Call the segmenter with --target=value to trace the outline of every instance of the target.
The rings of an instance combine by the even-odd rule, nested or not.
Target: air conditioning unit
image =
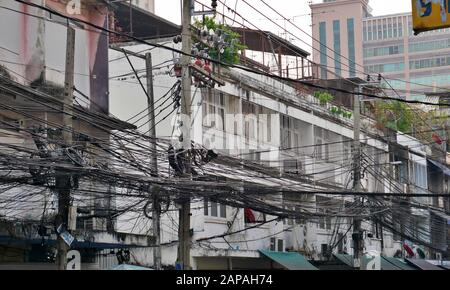
[[[283,252],[285,251],[284,246],[284,240],[280,239],[272,238],[270,240],[270,251],[276,252],[274,251]]]
[[[284,172],[288,174],[293,174],[300,175],[305,173],[305,169],[302,161],[297,159],[288,159],[283,161]]]

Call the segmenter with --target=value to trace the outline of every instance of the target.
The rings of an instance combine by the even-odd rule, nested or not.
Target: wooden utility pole
[[[192,50],[191,27],[191,0],[183,0],[182,15],[182,50],[184,54],[181,56],[182,72],[182,97],[181,102],[182,124],[181,130],[183,133],[183,149],[185,152],[185,167],[187,175],[191,175],[191,159],[190,155],[191,145],[191,101],[192,97],[191,92],[191,84],[192,86],[190,67],[191,59],[190,55]],[[190,248],[191,244],[190,225],[190,197],[186,197],[180,200],[181,206],[179,213],[179,237],[178,262],[182,267],[183,270],[191,270],[190,259]]]
[[[158,176],[157,157],[156,123],[155,119],[154,104],[153,76],[152,63],[152,57],[151,53],[146,53],[145,57],[146,63],[147,86],[148,104],[148,117],[150,129],[149,132],[150,137],[151,163],[151,170],[154,177]],[[156,188],[152,188],[153,203],[152,220],[153,230],[153,234],[155,237],[155,244],[153,250],[154,268],[157,270],[161,270],[161,250],[160,227],[160,219],[161,211],[160,202]]]
[[[361,123],[361,104],[360,95],[362,92],[362,85],[358,85],[357,91],[354,95],[354,131],[353,154],[354,169],[353,192],[361,192],[362,188],[361,183],[361,145],[360,141]],[[361,219],[358,217],[353,217],[353,230],[354,252],[354,267],[359,268],[361,265],[361,258],[363,254],[363,240],[361,236],[362,232],[361,225]],[[358,204],[360,200],[358,196],[354,199]]]
[[[62,135],[64,143],[67,148],[72,146],[72,141],[73,119],[72,115],[74,80],[74,69],[75,47],[75,30],[68,25],[67,28],[66,53],[65,76],[65,85],[63,105],[63,114],[62,119],[64,128]],[[59,222],[63,224],[67,230],[68,226],[71,186],[71,177],[69,173],[63,171],[61,175],[56,177],[56,185],[58,192],[58,210]],[[61,235],[58,235],[57,242],[57,262],[59,270],[65,270],[67,263],[67,254],[69,247],[62,238]]]

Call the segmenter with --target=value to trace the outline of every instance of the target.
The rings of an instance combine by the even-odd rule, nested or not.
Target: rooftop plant
[[[240,61],[240,52],[248,48],[240,42],[240,35],[232,30],[229,26],[223,24],[216,21],[215,17],[205,17],[202,21],[198,20],[194,21],[194,26],[201,31],[212,31],[222,38],[223,42],[225,45],[221,48],[217,47],[217,45],[209,45],[203,42],[198,42],[199,49],[208,49],[208,54],[211,59],[219,61],[226,64],[238,64]]]

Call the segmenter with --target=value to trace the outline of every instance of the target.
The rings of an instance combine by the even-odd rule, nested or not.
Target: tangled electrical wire
[[[277,169],[214,152],[194,144],[189,153],[193,158],[192,168],[197,169],[192,179],[177,175],[171,160],[177,163],[181,160],[171,149],[171,143],[167,140],[157,139],[157,151],[153,152],[149,144],[153,139],[135,129],[124,128],[111,131],[118,126],[109,122],[106,116],[78,110],[74,105],[75,116],[102,134],[72,129],[75,143],[71,148],[64,145],[60,136],[61,132],[68,129],[56,123],[2,102],[1,108],[31,118],[35,126],[30,129],[3,123],[10,128],[0,131],[3,138],[15,133],[16,138],[27,136],[33,144],[13,144],[5,142],[0,143],[0,182],[1,193],[0,206],[6,218],[9,213],[14,213],[14,219],[25,219],[33,209],[40,211],[50,202],[53,206],[44,209],[44,214],[37,219],[41,222],[54,207],[55,194],[57,190],[55,181],[60,175],[71,176],[72,203],[78,204],[88,212],[96,207],[97,211],[84,217],[116,218],[126,213],[134,212],[150,218],[152,187],[165,188],[157,194],[164,204],[163,212],[169,211],[172,202],[184,197],[195,199],[206,199],[237,208],[249,208],[281,219],[286,218],[313,220],[329,217],[376,219],[387,228],[396,230],[398,224],[407,224],[402,219],[412,216],[411,208],[428,208],[425,204],[406,202],[401,199],[390,199],[384,195],[366,197],[370,202],[355,206],[353,200],[347,198],[345,208],[335,202],[301,198],[325,192],[336,198],[345,198],[353,194],[336,189],[331,190],[326,186],[313,185],[301,176],[291,175],[280,177]],[[32,101],[50,112],[63,113],[61,103],[56,98],[22,86],[3,78],[0,83],[0,92],[13,93],[30,100],[38,96],[41,101]],[[415,240],[412,227],[408,226],[401,231],[410,239],[429,246],[429,229],[418,229],[422,237]],[[152,154],[157,154],[159,165],[157,178],[148,165]],[[94,205],[112,199],[118,200],[114,209],[106,202],[102,211]],[[383,180],[390,180],[388,175],[367,171]],[[285,208],[286,203],[296,206],[295,210]],[[177,85],[168,92],[177,91]],[[99,138],[103,133],[105,138]]]

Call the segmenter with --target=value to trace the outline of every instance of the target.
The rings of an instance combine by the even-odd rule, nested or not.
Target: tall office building
[[[311,4],[313,29],[313,37],[319,41],[314,41],[313,61],[331,70],[331,73],[322,68],[321,78],[334,79],[338,76],[347,77],[357,76],[362,77],[366,74],[376,75],[381,73],[396,91],[390,93],[409,99],[423,100],[426,92],[438,92],[444,88],[450,88],[450,29],[443,29],[422,33],[417,36],[413,34],[411,13],[398,14],[379,16],[372,16],[368,0],[324,0],[323,3]],[[385,84],[386,88],[390,88],[389,84]]]
[[[339,77],[353,77],[361,75],[357,71],[363,71],[363,67],[357,66],[363,64],[363,49],[362,44],[363,40],[362,25],[363,19],[370,15],[370,8],[368,4],[368,0],[325,0],[321,3],[311,4],[313,38],[317,41],[313,41],[313,61],[321,66],[320,78],[325,79],[335,79]]]

